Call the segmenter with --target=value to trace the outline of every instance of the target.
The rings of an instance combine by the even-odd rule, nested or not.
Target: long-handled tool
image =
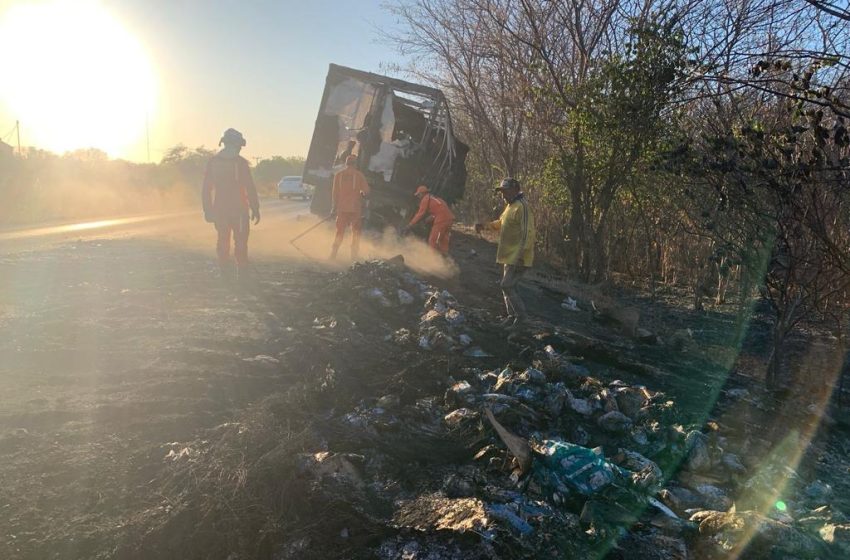
[[[303,237],[324,223],[328,221],[333,218],[333,215],[329,215],[321,220],[290,240],[290,244],[297,250],[304,255],[310,257],[305,253],[296,245],[296,241]]]

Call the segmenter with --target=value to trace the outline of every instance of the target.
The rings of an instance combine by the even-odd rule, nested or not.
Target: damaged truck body
[[[455,137],[447,100],[440,90],[388,77],[331,64],[328,73],[303,176],[303,182],[316,186],[310,210],[315,214],[323,216],[330,212],[333,175],[343,166],[347,155],[355,155],[358,168],[364,173],[371,187],[369,225],[378,228],[388,225],[398,225],[416,204],[413,192],[418,185],[426,185],[435,194],[450,203],[462,198],[466,176],[465,158],[469,148]]]

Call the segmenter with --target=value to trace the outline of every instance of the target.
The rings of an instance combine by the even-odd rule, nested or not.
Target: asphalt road
[[[46,248],[71,242],[110,238],[153,238],[174,241],[195,242],[205,238],[209,246],[209,238],[214,238],[211,225],[204,222],[200,209],[188,209],[169,213],[108,217],[77,222],[53,222],[12,228],[0,229],[0,254]],[[289,230],[297,223],[305,228],[317,219],[309,213],[309,202],[271,199],[264,199],[261,203],[262,222],[252,230],[252,243],[264,246],[271,242],[280,241],[281,229]]]
[[[288,243],[290,238],[318,221],[305,202],[263,200],[261,223],[251,231],[250,252],[257,264],[255,284],[247,290],[222,280],[216,265],[214,227],[204,221],[198,209],[162,214],[129,216],[74,223],[54,223],[0,231],[0,525],[0,558],[95,558],[126,537],[125,525],[164,506],[159,495],[149,488],[149,480],[186,446],[179,443],[195,437],[198,432],[226,422],[234,413],[288,381],[268,361],[282,349],[290,318],[291,292],[311,289],[311,277],[298,260],[304,258]],[[329,228],[311,234],[317,254],[327,252]]]

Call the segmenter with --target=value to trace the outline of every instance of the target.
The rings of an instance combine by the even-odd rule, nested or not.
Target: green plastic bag
[[[629,471],[609,462],[599,453],[592,449],[557,440],[543,440],[542,445],[542,460],[535,463],[535,472],[543,480],[544,484],[558,488],[563,487],[571,488],[586,496],[592,495],[613,482],[621,480],[629,475]]]

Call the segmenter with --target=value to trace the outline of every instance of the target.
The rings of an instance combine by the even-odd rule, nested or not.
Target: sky
[[[15,145],[14,124],[20,120],[21,144],[59,152],[88,147],[100,148],[112,156],[141,162],[148,159],[146,137],[150,137],[150,161],[159,161],[166,149],[177,144],[214,148],[226,127],[239,129],[246,138],[245,157],[306,156],[328,66],[331,62],[386,75],[388,66],[405,62],[379,32],[399,28],[399,22],[381,6],[382,1],[302,0],[0,0],[0,70],[0,111],[0,139]]]

